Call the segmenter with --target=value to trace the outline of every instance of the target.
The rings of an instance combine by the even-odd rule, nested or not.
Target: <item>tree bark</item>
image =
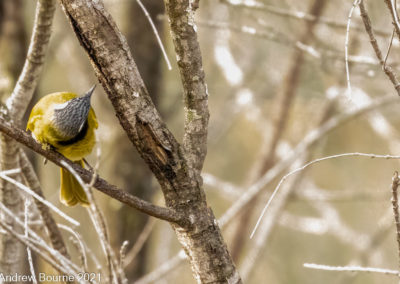
[[[190,148],[196,145],[185,142],[184,150],[165,125],[153,104],[130,53],[125,39],[121,34],[101,1],[92,2],[80,0],[60,0],[63,8],[81,44],[87,53],[98,77],[115,109],[117,117],[128,136],[156,177],[161,186],[168,207],[189,218],[190,224],[183,226],[172,224],[178,238],[189,258],[195,278],[200,283],[241,283],[240,277],[233,263],[223,239],[216,220],[212,211],[207,205],[199,172],[205,155],[204,148],[196,149]],[[208,121],[208,112],[203,108],[206,104],[204,78],[201,74],[201,57],[194,58],[190,66],[190,56],[183,59],[189,72],[193,70],[195,74],[190,78],[193,93],[188,94],[190,99],[192,95],[197,99],[188,101],[194,107],[188,110],[186,125],[190,127],[189,139],[193,139],[193,143],[197,143],[194,138],[198,135],[202,147],[206,138],[203,127]],[[172,2],[168,4],[170,9],[179,7],[184,10],[185,4]],[[184,17],[185,13],[181,13],[179,17]],[[193,17],[194,10],[189,14]],[[183,54],[187,56],[184,49]]]
[[[127,1],[125,10],[126,24],[123,30],[126,36],[128,44],[132,51],[132,55],[155,106],[158,107],[158,103],[162,84],[162,53],[148,19],[136,1]],[[153,180],[151,172],[136,151],[132,151],[132,144],[128,138],[117,136],[121,151],[112,156],[111,164],[112,174],[120,179],[121,183],[129,192],[146,200],[152,200],[155,192],[157,188],[152,181]],[[116,228],[119,232],[117,242],[121,243],[125,240],[129,240],[134,245],[148,221],[149,216],[142,214],[133,214],[130,208],[123,206],[118,212],[118,220],[121,220]],[[128,279],[137,279],[146,272],[147,260],[149,252],[146,245],[143,246],[135,260],[128,264],[125,270]],[[161,38],[163,38],[163,34],[164,21],[155,20],[157,16],[164,13],[164,6],[162,1],[146,1],[145,5],[150,17],[152,18]],[[130,171],[121,171],[118,165],[122,163],[130,166]]]

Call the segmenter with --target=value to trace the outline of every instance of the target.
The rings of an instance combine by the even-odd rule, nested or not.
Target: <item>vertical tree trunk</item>
[[[181,70],[186,95],[187,105],[192,106],[186,110],[185,130],[186,134],[184,148],[179,144],[166,126],[152,102],[127,46],[125,38],[121,34],[101,1],[91,2],[80,0],[61,0],[63,8],[81,44],[87,53],[99,79],[112,103],[119,121],[133,144],[156,177],[161,186],[167,206],[180,214],[188,217],[188,224],[172,225],[189,258],[194,276],[199,283],[241,283],[240,277],[230,256],[213,213],[207,205],[200,172],[205,155],[204,143],[207,136],[204,127],[208,120],[207,99],[200,53],[192,58],[187,52],[200,52],[194,26],[184,30],[175,31],[175,35],[179,34],[178,52],[181,59],[177,62],[190,73],[186,74]],[[177,26],[172,25],[173,29],[193,24],[194,9],[197,4],[184,1],[180,3],[167,3],[168,10],[174,14]],[[181,31],[189,31],[191,41],[187,47]]]
[[[0,4],[1,8],[0,25],[1,30],[0,39],[0,56],[2,59],[2,69],[0,73],[10,80],[10,87],[14,85],[22,68],[25,58],[27,42],[23,18],[23,2],[20,0],[3,0]],[[7,234],[1,234],[0,239],[0,271],[6,275],[23,272],[25,260],[24,247],[21,243],[11,236]],[[19,167],[18,158],[18,148],[16,143],[11,139],[4,135],[0,135],[0,144],[1,170],[14,169]],[[0,190],[1,202],[11,210],[14,214],[19,215],[23,210],[23,205],[22,198],[19,191],[11,184],[1,178],[0,183],[1,192]],[[14,228],[18,232],[23,233],[12,221],[5,218],[6,217],[1,215],[2,221]],[[21,181],[20,176],[16,176],[15,179]]]

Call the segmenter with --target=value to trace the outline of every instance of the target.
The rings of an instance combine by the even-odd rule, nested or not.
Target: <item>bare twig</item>
[[[86,271],[88,270],[87,259],[86,251],[85,249],[85,245],[81,236],[74,230],[72,228],[62,224],[58,224],[58,227],[68,232],[75,238],[76,242],[78,245],[78,251],[82,258],[83,269]]]
[[[309,132],[305,137],[287,157],[278,163],[265,174],[256,182],[248,188],[247,192],[243,192],[239,199],[228,209],[218,221],[221,228],[223,228],[239,214],[243,208],[269,184],[278,177],[281,172],[288,167],[302,154],[310,147],[326,135],[349,120],[367,112],[389,103],[399,102],[397,98],[389,95],[385,97],[376,100],[369,104],[356,109],[349,110],[348,112],[342,113],[330,119],[318,128]],[[178,254],[171,258],[162,266],[151,272],[142,278],[147,280],[142,283],[151,283],[153,280],[146,281],[154,278],[158,279],[180,265],[184,259],[179,257],[179,253],[185,255],[181,250]],[[170,267],[168,271],[166,267]]]
[[[389,10],[392,17],[394,28],[399,39],[400,41],[400,25],[399,18],[397,12],[396,6],[395,5],[395,1],[391,0],[384,0]]]
[[[136,0],[136,1],[142,10],[148,20],[150,24],[154,34],[156,37],[158,43],[162,52],[164,58],[166,62],[168,69],[168,70],[172,70],[172,67],[165,49],[158,32],[154,23],[150,15],[145,7],[141,1],[142,0]]]
[[[244,280],[249,280],[249,277],[255,269],[257,263],[261,253],[264,251],[265,245],[273,229],[275,224],[278,220],[281,212],[286,203],[287,200],[294,189],[299,183],[302,177],[300,175],[295,178],[290,182],[285,185],[280,193],[277,197],[273,207],[269,212],[268,217],[264,219],[260,227],[260,231],[250,245],[250,248],[246,251],[246,255],[242,263],[240,271],[242,276]],[[292,165],[292,168],[295,168],[305,162],[305,155],[302,155],[297,162]]]
[[[33,262],[32,258],[32,254],[31,250],[29,246],[27,246],[26,249],[27,249],[27,253],[29,266],[30,272],[32,276],[32,282],[35,284],[37,284],[36,276]],[[25,235],[24,233],[25,238],[28,238],[28,229],[29,215],[29,211],[30,201],[27,199],[25,199],[24,214],[24,219]]]
[[[28,240],[23,236],[20,235],[14,231],[11,227],[4,223],[0,222],[0,227],[6,231],[9,234],[19,241],[27,246],[28,246],[40,256],[57,270],[68,275],[74,275],[77,279],[77,273],[63,265],[56,262],[50,257],[46,254],[40,249],[35,246]]]
[[[400,94],[400,84],[395,73],[394,72],[391,67],[386,64],[379,47],[373,31],[372,28],[370,19],[363,0],[361,0],[359,4],[361,15],[364,25],[366,31],[370,39],[370,42],[381,65],[385,73],[389,78],[397,92],[399,96]]]
[[[122,263],[124,268],[128,266],[136,257],[139,252],[142,248],[146,241],[149,237],[154,227],[155,223],[155,219],[150,218],[152,219],[148,219],[148,220],[142,231],[138,237],[135,243],[128,253],[125,255],[124,262]]]
[[[135,284],[147,284],[154,283],[158,280],[164,276],[169,272],[173,270],[181,264],[187,257],[183,250],[180,251],[180,252],[157,268],[157,269],[146,275],[136,281],[135,280]]]
[[[88,210],[89,214],[94,226],[97,233],[108,262],[109,270],[111,276],[114,283],[126,283],[127,280],[121,266],[118,262],[114,252],[110,246],[109,241],[108,234],[104,217],[99,208],[94,198],[93,193],[89,185],[84,183],[82,179],[72,167],[64,161],[61,161],[62,166],[64,166],[77,180],[80,184],[84,190],[88,198],[89,204]]]
[[[73,0],[60,0],[62,7],[73,29],[90,59],[97,76],[113,105],[119,120],[127,135],[156,177],[162,189],[166,204],[183,221],[172,224],[179,241],[191,255],[190,261],[195,278],[207,282],[216,282],[229,281],[233,283],[242,283],[228,251],[212,210],[207,204],[202,185],[200,173],[206,153],[206,146],[208,115],[208,97],[204,80],[204,75],[194,19],[194,13],[198,5],[198,1],[182,1],[171,0],[166,2],[166,9],[170,19],[171,28],[175,44],[187,108],[186,113],[185,134],[183,146],[179,144],[160,116],[151,100],[124,38],[101,0],[93,2]],[[210,239],[214,244],[212,250],[208,249]],[[99,33],[93,31],[101,27],[103,32]],[[200,236],[198,232],[203,232]]]
[[[204,27],[208,28],[228,30],[238,33],[256,37],[275,42],[286,46],[290,46],[296,49],[305,53],[313,58],[317,59],[323,62],[330,59],[341,61],[344,59],[342,53],[330,50],[319,49],[309,44],[306,44],[298,40],[294,40],[287,35],[281,32],[274,30],[271,27],[267,30],[260,30],[253,27],[245,26],[239,26],[224,22],[216,21],[202,20],[198,20],[197,23],[200,27]],[[370,65],[376,66],[374,65],[380,64],[375,58],[364,56],[348,55],[348,63],[354,63]]]
[[[348,18],[346,31],[345,48],[345,61],[346,71],[347,89],[348,97],[351,98],[351,91],[350,74],[348,57],[348,52],[349,36],[351,21],[352,15],[354,10],[360,2],[360,0],[355,0],[349,12]]]
[[[106,194],[138,210],[155,217],[172,222],[185,224],[187,219],[171,209],[154,205],[146,201],[127,193],[99,177],[95,181],[94,187]],[[60,161],[65,161],[81,176],[84,181],[90,182],[93,176],[91,172],[68,160],[58,153],[52,150],[46,150],[29,135],[25,132],[13,126],[13,125],[2,118],[0,118],[0,132],[2,132],[28,147],[34,151],[42,155],[59,166],[62,166]]]
[[[367,157],[371,158],[390,159],[400,159],[400,156],[390,155],[384,155],[365,153],[359,153],[356,152],[352,153],[344,153],[325,157],[313,160],[314,161],[309,162],[301,167],[294,170],[283,176],[274,190],[264,208],[263,209],[250,236],[251,239],[253,237],[266,211],[270,205],[281,186],[286,179],[292,175],[301,171],[307,168],[312,165],[328,160],[333,159],[345,157]]]
[[[1,172],[0,173],[0,177],[5,180],[13,184],[18,188],[22,190],[26,193],[30,195],[47,206],[60,216],[75,226],[79,226],[80,224],[79,222],[72,218],[67,215],[51,203],[40,196],[23,184],[21,183]]]
[[[277,7],[275,6],[262,3],[258,2],[254,4],[256,2],[249,2],[249,3],[242,1],[238,2],[230,0],[221,0],[222,3],[230,5],[234,7],[250,9],[263,11],[274,14],[280,16],[301,20],[308,21],[315,21],[315,16],[305,12],[301,11],[295,11]],[[333,19],[325,17],[319,17],[319,23],[324,24],[332,28],[345,29],[347,28],[347,23],[337,21]],[[374,31],[377,35],[385,37],[391,35],[386,30],[374,29]],[[363,26],[356,26],[352,29],[359,31],[363,31]]]
[[[389,56],[391,49],[395,33],[395,30],[393,30],[390,40],[386,54],[384,60],[384,68],[385,68],[387,60]]]
[[[11,234],[8,230],[12,228],[4,223],[0,222],[0,225],[16,239],[29,247],[41,256],[52,265],[59,271],[66,274],[71,274],[76,275],[76,273],[80,271],[78,267],[68,259],[62,255],[57,251],[48,246],[43,239],[39,237],[36,233],[29,228],[26,229],[33,238],[25,238],[23,234],[18,234],[14,229]],[[14,215],[12,211],[7,208],[3,203],[0,203],[0,210],[11,220],[15,221],[16,224],[24,228],[24,223],[19,218]],[[34,245],[40,245],[41,249]],[[47,252],[49,254],[44,254],[43,250]]]
[[[125,240],[122,244],[119,253],[119,259],[120,269],[124,270],[122,269],[125,267],[125,263],[127,248],[129,244],[129,241]],[[153,220],[152,218],[151,220]]]
[[[234,218],[242,209],[247,203],[260,193],[265,186],[271,182],[285,169],[295,160],[310,147],[313,145],[323,137],[344,123],[353,118],[364,113],[372,110],[379,106],[381,106],[390,102],[397,102],[397,98],[387,96],[382,102],[382,98],[381,98],[368,105],[342,113],[330,119],[320,126],[320,127],[309,132],[304,138],[285,159],[282,160],[273,167],[256,182],[248,188],[247,192],[243,193],[239,199],[231,206],[219,220],[220,225],[223,226]]]
[[[392,198],[391,200],[393,208],[393,213],[395,221],[396,227],[396,236],[398,247],[398,254],[399,260],[398,258],[399,266],[400,269],[400,216],[399,212],[398,193],[398,189],[400,181],[398,174],[398,172],[395,172],[392,179],[392,187],[391,185],[392,191]],[[399,281],[400,279],[400,272],[399,274]]]
[[[396,277],[399,273],[399,271],[395,270],[384,269],[378,268],[369,267],[349,266],[332,266],[324,265],[309,263],[304,263],[304,267],[312,269],[322,270],[335,271],[341,271],[362,272],[370,272],[386,274],[391,275],[396,275]]]
[[[69,258],[68,252],[61,234],[55,221],[47,205],[34,198],[34,201],[40,213],[47,230],[53,247],[57,250],[63,255]],[[24,151],[21,148],[19,151],[19,164],[21,168],[24,177],[27,183],[28,187],[34,191],[38,196],[43,197],[43,193],[37,176],[33,168]]]

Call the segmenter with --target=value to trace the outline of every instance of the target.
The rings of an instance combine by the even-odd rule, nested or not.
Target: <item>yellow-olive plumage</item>
[[[94,112],[90,105],[90,97],[94,87],[87,93],[88,98],[81,109],[79,102],[83,102],[85,97],[78,97],[75,93],[62,92],[50,94],[39,100],[32,110],[27,125],[27,130],[30,130],[34,138],[45,147],[51,146],[56,150],[67,158],[78,163],[83,167],[83,158],[91,152],[96,142],[95,135],[95,130],[98,126],[97,120]],[[69,206],[72,206],[78,203],[85,205],[89,204],[85,192],[76,179],[66,170],[61,168],[61,180],[60,201]],[[74,127],[75,122],[81,124]],[[75,106],[80,108],[74,110]],[[71,105],[72,100],[75,102]],[[86,110],[86,113],[81,114]]]

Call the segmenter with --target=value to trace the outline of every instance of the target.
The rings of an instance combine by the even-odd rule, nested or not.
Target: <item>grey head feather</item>
[[[76,98],[70,100],[66,103],[59,106],[54,109],[54,117],[53,122],[57,130],[63,137],[66,140],[72,139],[78,135],[84,126],[87,120],[90,108],[90,102],[91,96],[94,90],[95,86],[93,86],[84,96]]]

